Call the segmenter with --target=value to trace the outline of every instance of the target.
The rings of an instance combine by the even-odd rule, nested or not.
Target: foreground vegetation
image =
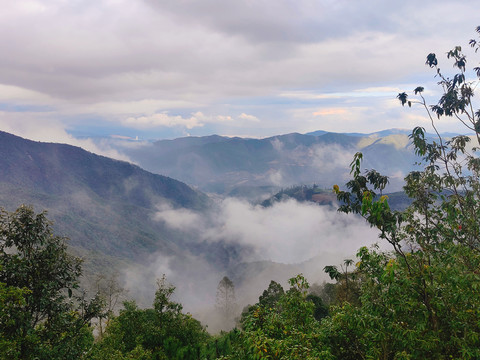
[[[181,305],[170,300],[175,288],[164,279],[159,280],[153,308],[141,309],[133,302],[125,302],[117,316],[109,312],[106,297],[97,296],[89,300],[78,288],[78,279],[81,273],[81,261],[67,253],[64,239],[54,236],[44,213],[37,214],[29,207],[20,207],[15,213],[1,212],[0,217],[0,359],[328,359],[480,359],[480,161],[471,137],[457,136],[447,141],[439,135],[437,141],[427,142],[423,128],[415,128],[410,137],[416,151],[424,160],[424,170],[410,173],[406,178],[405,191],[412,201],[405,211],[392,211],[382,191],[389,180],[372,169],[363,174],[361,167],[362,155],[357,153],[351,165],[352,179],[343,191],[336,185],[334,191],[342,204],[340,211],[357,213],[379,230],[379,238],[391,244],[392,252],[381,251],[376,247],[359,249],[357,263],[348,258],[340,267],[328,266],[324,269],[336,283],[328,287],[328,308],[321,297],[309,292],[309,283],[300,275],[290,279],[290,288],[286,290],[273,281],[256,303],[243,311],[234,330],[215,336],[209,335],[198,321],[183,312]],[[436,132],[435,121],[445,117],[456,118],[475,134],[472,139],[480,146],[480,110],[475,110],[474,91],[477,82],[467,82],[465,55],[458,46],[447,54],[459,72],[449,78],[440,71],[435,54],[428,54],[427,65],[435,69],[443,94],[436,105],[428,106],[421,86],[413,90],[418,100],[410,100],[406,92],[398,95],[402,105],[420,105],[424,107]],[[94,339],[93,319],[102,326]],[[473,39],[470,44],[477,50],[479,45]],[[480,68],[476,67],[475,76],[480,79]]]

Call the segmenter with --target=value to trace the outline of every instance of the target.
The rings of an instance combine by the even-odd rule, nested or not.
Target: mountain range
[[[175,279],[192,299],[201,298],[198,287],[215,289],[217,279],[227,273],[240,284],[258,284],[258,289],[264,289],[272,278],[279,281],[293,271],[319,275],[330,258],[340,262],[343,250],[354,252],[357,245],[336,251],[336,245],[324,243],[325,252],[311,254],[311,260],[286,265],[257,251],[267,251],[268,247],[257,246],[262,241],[274,242],[270,246],[288,249],[297,246],[301,253],[310,254],[308,247],[318,241],[331,242],[336,233],[322,239],[322,227],[334,222],[335,201],[329,189],[336,183],[341,185],[349,178],[349,165],[356,151],[364,152],[364,168],[372,168],[391,176],[391,191],[400,188],[401,180],[417,159],[410,145],[406,131],[390,130],[381,133],[367,134],[345,134],[318,132],[307,134],[294,133],[261,139],[232,138],[220,136],[191,137],[151,142],[112,142],[116,149],[129,157],[132,163],[100,156],[71,145],[30,141],[0,130],[0,206],[12,212],[21,204],[32,205],[36,211],[47,210],[57,234],[68,237],[71,251],[85,259],[84,269],[87,276],[133,267],[138,269],[127,274],[126,283],[135,279],[136,293],[148,276],[160,276],[162,271],[182,274]],[[269,201],[272,213],[259,203],[267,198],[304,200],[308,187],[300,186],[298,191],[282,191],[272,198],[281,189],[304,184],[315,184],[311,199],[329,209],[317,214],[326,218],[312,231],[303,231],[313,220],[292,219],[288,212],[309,211],[314,208],[297,208],[291,202],[282,208]],[[252,200],[252,205],[221,200],[232,196]],[[349,225],[345,218],[337,224],[339,231],[344,231]],[[277,225],[275,216],[283,217],[286,210],[288,219]],[[303,245],[295,245],[296,236],[304,234]],[[254,225],[246,222],[258,217],[260,221]],[[398,194],[399,204],[404,203],[404,198]],[[138,277],[131,275],[141,267]],[[253,241],[247,238],[251,235],[258,236]]]
[[[320,131],[304,134],[294,133],[270,137],[262,139],[232,138],[215,135],[203,137],[188,137],[171,140],[162,140],[151,143],[146,142],[122,147],[118,145],[117,149],[123,152],[135,163],[147,170],[175,178],[194,186],[205,192],[252,199],[262,194],[277,192],[280,188],[301,184],[315,184],[329,189],[335,183],[344,183],[348,178],[349,164],[356,152],[361,151],[364,155],[364,167],[368,169],[373,168],[391,178],[390,191],[400,191],[404,175],[410,171],[417,160],[409,141],[408,131],[393,129],[371,134],[345,134]]]

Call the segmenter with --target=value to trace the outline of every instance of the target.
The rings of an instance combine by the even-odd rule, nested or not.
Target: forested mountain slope
[[[96,155],[73,146],[60,144],[34,142],[0,131],[0,206],[12,211],[23,203],[33,205],[36,211],[47,210],[57,232],[70,238],[70,245],[79,253],[86,254],[90,261],[102,261],[109,257],[117,259],[139,262],[147,255],[155,252],[171,255],[181,256],[194,250],[198,254],[206,252],[212,256],[218,255],[219,262],[228,262],[228,256],[220,254],[212,246],[196,242],[197,239],[185,239],[179,231],[167,226],[154,217],[159,208],[186,209],[195,212],[202,212],[212,204],[207,196],[183,183],[168,177],[150,173],[132,164]],[[219,252],[225,251],[221,246],[217,248]]]

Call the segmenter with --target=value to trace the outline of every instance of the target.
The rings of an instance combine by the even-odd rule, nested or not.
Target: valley
[[[383,146],[384,164],[396,164],[383,167],[395,174],[409,170],[405,163],[414,157],[405,141],[399,147],[397,137],[407,137],[389,130],[383,139],[377,133],[363,136],[325,133],[308,135],[292,134],[257,140],[215,136],[161,141],[131,149],[117,142],[117,150],[122,150],[137,163],[155,172],[148,172],[137,166],[93,154],[69,145],[33,142],[4,132],[0,133],[0,195],[4,209],[12,211],[21,204],[32,205],[36,211],[47,210],[58,234],[68,237],[71,251],[85,259],[84,270],[87,288],[98,274],[119,274],[123,285],[131,291],[140,303],[147,304],[152,300],[154,281],[165,273],[178,288],[177,293],[192,312],[213,301],[215,284],[223,274],[228,274],[235,282],[243,298],[240,302],[247,305],[272,280],[285,283],[287,273],[302,272],[321,282],[327,280],[322,266],[341,261],[344,256],[352,256],[359,245],[376,242],[376,235],[356,219],[343,219],[336,212],[336,200],[331,188],[335,180],[346,180],[351,153],[361,150],[377,154]],[[337,242],[335,232],[340,223],[346,233],[355,230],[361,239]],[[385,159],[406,156],[407,160],[401,163]],[[282,189],[285,184],[316,184],[299,186]],[[188,185],[165,175],[179,177],[185,181],[190,181]],[[197,294],[198,300],[190,301],[193,292]],[[210,191],[210,196],[199,190]]]
[[[6,0],[0,13],[0,174],[0,360],[480,360],[480,85],[478,4],[448,0],[387,2],[381,1],[204,1],[100,0],[94,1]]]

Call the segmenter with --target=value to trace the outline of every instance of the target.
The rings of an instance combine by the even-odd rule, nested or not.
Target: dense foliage
[[[89,326],[90,320],[100,314],[101,304],[98,298],[87,302],[83,296],[74,294],[81,271],[81,261],[67,253],[67,248],[64,239],[54,235],[44,213],[35,214],[31,208],[22,206],[14,213],[0,211],[0,359],[56,359],[79,358],[93,342],[93,337]]]
[[[392,245],[393,252],[382,252],[377,249],[359,249],[357,271],[361,277],[360,306],[346,305],[332,309],[332,316],[325,324],[330,331],[328,341],[337,345],[332,347],[332,353],[339,358],[427,359],[448,359],[452,358],[475,359],[480,357],[480,295],[479,291],[480,241],[479,237],[480,159],[475,155],[480,141],[480,110],[475,110],[474,91],[478,81],[466,81],[466,57],[459,46],[447,53],[460,73],[450,78],[444,75],[440,69],[435,54],[428,54],[427,65],[435,69],[443,94],[437,104],[428,106],[421,86],[413,91],[419,100],[410,100],[405,92],[398,95],[402,105],[420,104],[424,107],[438,136],[435,141],[427,142],[423,128],[415,128],[410,136],[417,154],[423,157],[424,170],[410,173],[406,178],[405,191],[413,202],[404,212],[392,211],[385,196],[375,197],[385,186],[387,179],[373,170],[361,175],[362,154],[357,154],[352,164],[353,179],[347,184],[348,192],[335,187],[338,198],[343,202],[342,211],[358,213],[380,231],[380,237]],[[444,117],[453,117],[462,122],[475,136],[457,136],[445,141],[438,133],[435,122]],[[469,145],[473,139],[477,146]],[[475,67],[477,80],[480,74]],[[476,47],[477,43],[472,40],[471,45]]]

